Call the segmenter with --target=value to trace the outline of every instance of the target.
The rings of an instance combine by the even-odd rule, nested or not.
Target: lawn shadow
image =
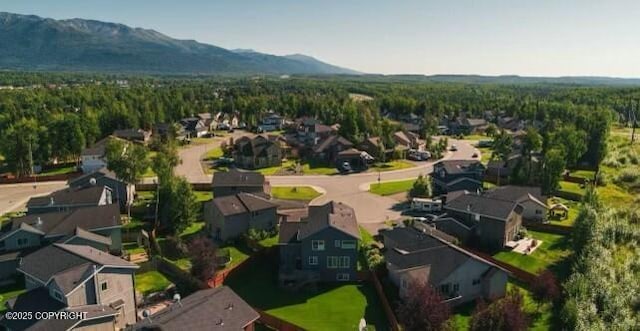
[[[376,292],[370,284],[365,283],[358,286],[358,289],[363,295],[366,299],[367,303],[364,314],[365,322],[366,320],[367,325],[374,325],[376,328],[376,330],[386,330],[389,326],[389,322],[383,309],[381,303],[380,299]]]

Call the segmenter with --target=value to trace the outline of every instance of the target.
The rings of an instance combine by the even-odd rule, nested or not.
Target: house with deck
[[[27,291],[8,301],[6,305],[10,312],[31,312],[33,317],[22,319],[9,319],[5,317],[0,320],[0,324],[8,330],[119,330],[136,323],[137,315],[134,285],[134,273],[139,266],[89,246],[81,245],[60,244],[56,243],[40,249],[24,257],[17,270],[24,276]],[[78,313],[67,319],[36,319],[35,312],[55,312]]]
[[[381,231],[384,241],[384,257],[391,282],[398,287],[400,298],[406,297],[411,290],[411,285],[415,283],[428,284],[438,291],[449,304],[453,306],[479,299],[495,299],[505,295],[508,281],[508,272],[495,264],[447,241],[447,236],[434,229],[427,228],[419,229],[411,227],[400,227],[391,230]]]
[[[522,206],[523,210],[522,215],[523,221],[540,222],[546,222],[549,209],[546,203],[546,196],[542,195],[541,187],[506,185],[493,188],[484,192],[483,191],[483,196],[493,199],[509,201],[516,203]]]
[[[280,261],[279,278],[282,286],[295,288],[311,282],[322,281],[326,282],[337,281],[351,281],[356,280],[358,245],[360,238],[355,212],[350,206],[339,202],[331,201],[323,205],[315,206],[309,206],[307,218],[299,219],[285,219],[280,223],[279,241]]]

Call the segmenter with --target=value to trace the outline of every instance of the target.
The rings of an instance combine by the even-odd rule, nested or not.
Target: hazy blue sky
[[[576,75],[595,75],[627,77],[640,77],[640,0],[605,1],[575,0],[478,0],[474,1],[384,0],[353,1],[345,0],[291,0],[287,1],[251,0],[216,1],[206,0],[157,0],[151,1],[129,0],[0,0],[0,11],[33,14],[60,19],[77,17],[117,22],[137,27],[151,28],[176,38],[193,39],[227,48],[249,48],[273,54],[305,53],[334,64],[372,73],[471,74],[511,74],[545,76]]]

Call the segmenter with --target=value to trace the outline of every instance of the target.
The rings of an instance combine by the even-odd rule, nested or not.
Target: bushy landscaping
[[[307,186],[278,186],[271,188],[271,193],[272,197],[279,199],[292,200],[304,200],[309,201],[314,199],[320,196],[322,194],[317,191],[311,187]]]
[[[387,182],[375,183],[370,185],[370,193],[384,196],[391,195],[403,192],[409,191],[413,186],[415,179],[408,179],[410,180],[391,181]]]
[[[533,231],[528,231],[528,236],[537,240],[541,240],[542,244],[533,253],[526,255],[510,251],[503,251],[494,255],[494,258],[512,265],[529,272],[536,274],[546,269],[550,269],[557,274],[566,274],[568,259],[571,253],[571,249],[569,237],[555,234]]]
[[[374,289],[366,284],[341,284],[321,285],[315,290],[302,290],[298,292],[289,292],[281,290],[277,285],[277,263],[266,258],[254,261],[238,272],[230,276],[224,283],[230,287],[251,305],[308,330],[356,330],[361,318],[365,318],[368,324],[375,325],[377,330],[387,330],[387,323],[384,312],[381,307]]]

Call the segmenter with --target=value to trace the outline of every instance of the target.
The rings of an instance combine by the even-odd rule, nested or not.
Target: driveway
[[[0,215],[9,212],[21,209],[25,206],[27,201],[34,196],[38,196],[47,195],[52,192],[66,187],[66,181],[55,181],[53,182],[47,182],[37,183],[34,189],[34,184],[32,183],[13,184],[3,185],[0,186]]]

